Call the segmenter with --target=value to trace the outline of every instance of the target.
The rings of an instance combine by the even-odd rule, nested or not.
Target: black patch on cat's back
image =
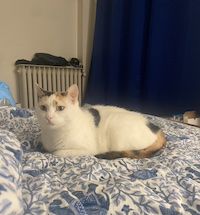
[[[149,121],[147,125],[148,127],[152,132],[156,134],[160,129],[161,128],[157,126],[150,122]]]
[[[98,127],[98,126],[100,122],[100,120],[101,118],[98,110],[94,108],[89,108],[88,110],[92,115],[94,119],[95,126]]]

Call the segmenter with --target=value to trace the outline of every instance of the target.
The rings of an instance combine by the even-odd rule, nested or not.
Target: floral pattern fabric
[[[62,158],[43,152],[39,142],[40,130],[34,111],[15,108],[0,108],[0,170],[0,214],[31,214],[84,215],[104,215],[108,214],[117,215],[133,215],[152,214],[175,215],[200,214],[200,129],[198,128],[170,121],[161,118],[145,115],[153,123],[161,127],[166,134],[167,142],[167,147],[151,158],[138,160],[125,158],[108,161],[99,159],[92,156],[70,157]]]

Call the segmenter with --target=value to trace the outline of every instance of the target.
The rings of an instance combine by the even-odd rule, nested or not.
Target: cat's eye
[[[41,105],[40,108],[42,111],[47,111],[47,107],[45,105]]]
[[[57,106],[56,110],[58,111],[62,111],[66,108],[63,106]]]

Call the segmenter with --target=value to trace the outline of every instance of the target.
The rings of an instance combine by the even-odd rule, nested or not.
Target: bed
[[[85,156],[70,158],[60,158],[44,152],[39,142],[40,130],[34,111],[18,108],[10,107],[0,108],[0,214],[32,214],[37,215],[41,214],[74,215],[102,215],[106,214],[119,215],[135,215],[150,214],[154,215],[159,214],[170,215],[181,214],[185,215],[190,214],[200,214],[200,129],[198,128],[174,122],[158,117],[146,115],[152,122],[161,127],[165,131],[167,140],[167,147],[149,159],[133,160],[125,158],[110,161],[98,159],[92,156]]]

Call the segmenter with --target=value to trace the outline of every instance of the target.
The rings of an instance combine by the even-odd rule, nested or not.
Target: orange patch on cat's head
[[[79,92],[78,86],[74,84],[75,85],[71,85],[66,92],[53,92],[47,91],[43,89],[37,85],[36,84],[38,96],[39,97],[39,101],[44,102],[46,102],[44,101],[49,98],[43,98],[45,97],[49,97],[53,95],[55,95],[55,100],[60,103],[66,103],[67,99],[73,104],[76,104],[78,102]]]
[[[68,96],[61,93],[57,92],[55,94],[55,98],[53,104],[54,106],[63,105],[61,106],[66,106],[66,100],[67,102],[66,97]]]

